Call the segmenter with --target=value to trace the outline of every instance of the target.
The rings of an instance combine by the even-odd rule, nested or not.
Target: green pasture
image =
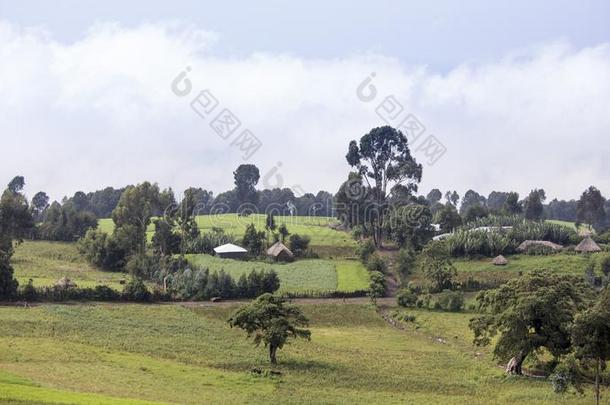
[[[185,404],[233,403],[434,404],[512,404],[516,403],[547,404],[591,404],[590,390],[585,397],[570,395],[563,397],[554,394],[548,382],[540,379],[506,377],[486,349],[473,348],[467,324],[471,315],[442,313],[413,310],[417,323],[403,331],[389,327],[370,306],[321,304],[302,306],[311,321],[312,341],[294,341],[278,354],[277,375],[268,375],[269,366],[265,349],[246,342],[243,331],[229,328],[226,322],[234,308],[220,307],[185,308],[178,305],[48,305],[32,308],[0,307],[0,403],[39,404],[116,404],[164,403]],[[263,370],[263,374],[253,373],[253,369]]]

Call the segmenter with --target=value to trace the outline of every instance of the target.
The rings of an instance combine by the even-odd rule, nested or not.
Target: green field
[[[119,281],[126,278],[126,274],[101,271],[89,265],[86,261],[77,251],[76,244],[72,243],[33,241],[26,241],[15,247],[15,254],[12,261],[16,277],[21,285],[32,279],[35,286],[50,286],[63,277],[67,277],[76,282],[79,287],[94,287],[98,285],[104,285],[121,290]]]
[[[357,245],[348,233],[332,229],[328,225],[338,223],[335,219],[326,217],[286,216],[276,216],[275,221],[278,226],[284,223],[292,234],[307,235],[311,237],[311,247],[317,252],[325,256],[353,256],[353,248]],[[213,227],[221,228],[227,233],[235,236],[239,241],[243,236],[247,225],[254,223],[258,230],[264,230],[266,216],[261,214],[254,214],[247,217],[241,217],[236,214],[222,214],[218,215],[204,215],[195,217],[199,227],[202,232],[210,231]],[[113,231],[114,225],[111,219],[99,219],[99,229],[109,234]],[[148,229],[150,238],[154,228],[151,224]]]
[[[240,276],[253,270],[273,270],[278,274],[281,283],[280,292],[322,292],[335,291],[348,292],[367,289],[369,282],[368,273],[360,262],[353,260],[335,260],[315,259],[301,260],[290,263],[247,262],[229,259],[225,259],[203,254],[197,255],[186,255],[187,259],[193,264],[203,268],[207,268],[211,271],[223,270],[231,275],[237,280]]]
[[[470,346],[471,335],[466,326],[470,315],[419,311],[413,310],[418,328],[412,327],[404,331],[389,327],[370,306],[352,305],[304,305],[304,310],[311,320],[312,341],[292,343],[279,353],[278,376],[252,373],[253,368],[268,370],[266,351],[246,341],[242,332],[228,327],[226,320],[233,309],[224,307],[202,307],[190,309],[177,305],[49,305],[28,309],[12,307],[0,307],[0,401],[8,403],[90,403],[102,404],[151,402],[188,404],[207,403],[409,403],[439,404],[590,403],[592,397],[571,396],[561,397],[553,394],[549,383],[538,379],[506,377],[486,351]]]
[[[594,232],[594,230],[590,230],[587,225],[582,224],[577,228],[575,223],[573,222],[558,220],[546,220],[546,222],[552,223],[565,226],[572,229],[576,231],[589,231]]]

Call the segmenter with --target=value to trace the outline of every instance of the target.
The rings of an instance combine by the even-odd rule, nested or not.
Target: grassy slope
[[[119,280],[125,278],[125,274],[106,272],[100,271],[89,265],[77,251],[76,244],[72,243],[34,241],[26,241],[16,247],[13,262],[16,277],[21,284],[25,284],[31,278],[36,286],[44,286],[53,285],[56,281],[65,276],[73,280],[81,287],[93,287],[99,284],[103,284],[115,288],[121,289]]]
[[[248,371],[254,367],[268,368],[264,348],[257,348],[246,342],[241,331],[228,328],[225,321],[233,309],[220,307],[191,309],[166,305],[99,305],[95,306],[46,306],[29,309],[0,307],[0,323],[6,326],[0,329],[0,398],[7,400],[27,399],[35,403],[80,402],[116,403],[115,398],[181,403],[448,403],[584,403],[585,399],[570,396],[563,398],[554,395],[548,383],[543,381],[504,377],[485,349],[482,356],[476,356],[467,327],[468,315],[413,311],[421,328],[403,332],[388,327],[373,310],[364,306],[311,305],[304,308],[312,323],[312,341],[292,343],[279,353],[281,377],[258,376]],[[448,343],[439,343],[436,337],[443,337]],[[32,383],[38,388],[28,390]]]
[[[281,281],[281,292],[312,291],[352,291],[368,288],[368,275],[365,268],[358,262],[345,260],[335,261],[318,259],[312,260],[302,260],[285,264],[273,264],[262,262],[246,262],[228,259],[223,259],[203,254],[201,255],[187,255],[187,259],[192,263],[198,266],[210,269],[212,271],[218,271],[222,269],[237,279],[243,274],[255,269],[259,270],[263,269],[276,271]]]

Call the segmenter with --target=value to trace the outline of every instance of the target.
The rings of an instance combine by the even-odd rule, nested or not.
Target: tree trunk
[[[519,354],[512,358],[511,358],[506,367],[505,371],[507,374],[518,375],[522,375],[522,365],[527,353],[521,352]]]
[[[596,405],[599,405],[600,401],[600,377],[601,361],[601,357],[600,359],[598,356],[596,369],[595,384]]]
[[[270,362],[273,364],[277,364],[276,353],[277,349],[278,348],[273,345],[270,345],[269,348]]]

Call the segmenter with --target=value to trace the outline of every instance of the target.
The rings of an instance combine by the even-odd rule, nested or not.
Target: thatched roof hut
[[[294,254],[282,243],[278,241],[267,250],[267,256],[275,259],[281,261],[289,261],[294,259]]]
[[[599,252],[602,250],[593,239],[589,236],[587,236],[576,246],[575,251],[578,252],[584,253],[593,252]]]
[[[499,266],[508,264],[508,260],[502,255],[499,255],[492,260],[492,264],[495,265]]]
[[[73,281],[66,277],[63,277],[55,283],[55,287],[61,288],[64,289],[76,288],[77,284],[73,282]]]
[[[517,247],[517,251],[522,252],[523,252],[527,251],[529,247],[536,246],[540,246],[549,248],[556,251],[559,251],[563,249],[563,246],[549,241],[529,240],[527,240],[523,242]]]

